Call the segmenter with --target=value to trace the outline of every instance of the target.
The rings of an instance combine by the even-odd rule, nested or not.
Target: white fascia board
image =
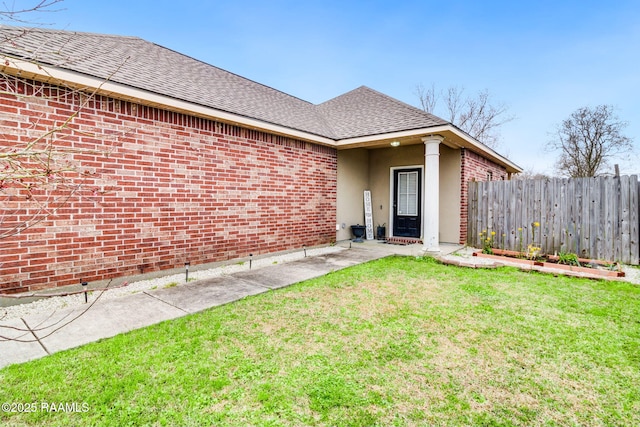
[[[452,133],[467,143],[465,148],[472,148],[476,151],[496,160],[507,167],[521,172],[522,168],[517,165],[487,146],[483,144],[455,126],[449,124],[411,130],[395,132],[379,135],[374,135],[338,140],[336,145],[338,149],[342,148],[349,148],[357,146],[365,146],[369,144],[373,144],[382,140],[391,140],[415,137],[422,137],[430,135]],[[449,142],[455,143],[455,142],[448,139]],[[456,144],[462,147],[464,145]]]
[[[447,126],[440,126],[425,128],[394,132],[382,134],[373,135],[343,139],[337,141],[337,147],[345,146],[346,147],[358,145],[365,145],[385,140],[389,140],[423,136],[430,134],[436,134],[445,131],[450,130],[451,126],[445,125]]]
[[[456,127],[451,125],[447,125],[451,132],[452,132],[469,143],[471,146],[497,160],[519,172],[523,172],[523,169],[505,157],[501,155],[491,148],[480,142],[463,131]]]
[[[95,90],[97,94],[115,97],[171,110],[178,111],[242,126],[312,142],[323,145],[336,147],[336,140],[275,124],[200,105],[152,92],[73,71],[50,66],[46,66],[2,55],[2,60],[5,64],[0,70],[16,70],[10,74],[18,75],[25,74],[38,76],[40,80],[53,84],[64,82],[66,85],[90,91]],[[7,66],[5,60],[10,63]]]

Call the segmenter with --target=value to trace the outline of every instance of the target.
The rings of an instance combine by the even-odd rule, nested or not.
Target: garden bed
[[[542,257],[538,257],[535,259],[528,259],[520,252],[497,249],[493,249],[493,254],[488,254],[480,252],[474,252],[473,256],[497,260],[521,265],[536,269],[547,268],[576,273],[582,273],[602,277],[625,277],[625,273],[620,270],[620,266],[600,261],[590,260],[576,257],[574,261],[579,265],[564,264],[560,262],[560,256],[549,255]]]

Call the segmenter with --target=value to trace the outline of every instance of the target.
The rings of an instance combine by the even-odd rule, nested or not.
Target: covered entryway
[[[459,243],[466,234],[466,199],[465,182],[487,170],[504,166],[506,172],[512,173],[520,170],[504,158],[475,141],[454,127],[444,126],[400,135],[353,138],[341,143],[338,150],[337,177],[337,218],[336,241],[352,238],[350,225],[364,224],[365,219],[363,199],[363,191],[370,191],[373,226],[385,227],[385,237],[423,241],[422,250],[428,252],[439,252],[441,243]]]
[[[392,218],[393,236],[418,238],[421,237],[422,221],[422,168],[417,168],[397,169],[392,169],[392,186],[393,190],[392,199]]]
[[[357,148],[338,151],[337,240],[353,238],[350,226],[356,224],[364,224],[363,191],[370,190],[371,196],[373,226],[385,226],[385,237],[394,238],[424,240],[426,224],[429,220],[427,210],[432,209],[437,217],[437,231],[432,235],[440,237],[440,242],[458,243],[460,239],[461,209],[461,156],[459,150],[443,144],[432,143],[434,150],[437,154],[430,157],[439,162],[439,167],[431,170],[436,177],[430,177],[426,162],[427,146],[420,138],[396,147],[391,146],[368,148]]]

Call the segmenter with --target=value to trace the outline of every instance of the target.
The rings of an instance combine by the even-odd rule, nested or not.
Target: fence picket
[[[524,250],[531,243],[541,246],[544,253],[571,252],[584,257],[639,265],[640,245],[640,187],[636,174],[631,176],[586,178],[476,182],[469,182],[468,199],[468,245],[481,246],[480,233],[495,231],[494,246],[517,251]],[[539,221],[540,227],[535,229],[535,243],[531,225]]]

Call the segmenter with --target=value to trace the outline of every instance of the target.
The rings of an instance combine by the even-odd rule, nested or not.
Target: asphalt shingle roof
[[[27,59],[100,78],[200,105],[337,140],[354,137],[374,135],[446,124],[446,121],[366,87],[359,88],[318,105],[313,104],[169,49],[136,37],[96,34],[47,29],[0,26],[0,49],[2,53]]]
[[[449,123],[437,117],[365,86],[363,86],[318,105],[318,110],[331,124],[335,132],[341,139],[354,137],[376,135],[398,131],[420,129]]]

